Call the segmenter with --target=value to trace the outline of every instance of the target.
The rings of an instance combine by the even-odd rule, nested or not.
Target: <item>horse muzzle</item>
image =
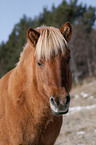
[[[50,107],[53,113],[53,114],[58,115],[67,114],[69,110],[70,100],[70,95],[69,94],[65,97],[64,102],[63,100],[61,104],[61,100],[52,96],[50,98]]]

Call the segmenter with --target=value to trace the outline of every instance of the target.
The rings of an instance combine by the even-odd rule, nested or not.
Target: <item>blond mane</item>
[[[59,29],[52,27],[40,26],[42,27],[36,28],[39,30],[41,35],[40,36],[37,43],[36,48],[36,55],[38,60],[40,60],[42,58],[47,59],[45,60],[51,59],[49,58],[57,55],[61,53],[67,46],[67,42],[59,30]]]

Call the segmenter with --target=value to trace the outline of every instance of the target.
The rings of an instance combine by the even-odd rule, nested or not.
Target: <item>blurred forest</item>
[[[19,23],[15,25],[13,30],[9,37],[9,39],[6,43],[2,42],[0,45],[0,77],[1,77],[7,72],[13,68],[14,68],[16,64],[19,60],[20,52],[22,51],[25,44],[27,40],[26,39],[26,32],[29,26],[30,27],[35,28],[42,25],[53,26],[59,28],[67,21],[69,21],[72,25],[73,29],[73,33],[72,38],[69,44],[70,48],[72,51],[72,68],[73,78],[76,84],[77,82],[78,84],[78,80],[90,76],[95,76],[96,74],[96,29],[94,26],[96,18],[96,7],[89,6],[89,7],[83,4],[78,4],[78,0],[70,0],[69,4],[66,0],[62,0],[62,3],[56,8],[53,3],[51,10],[48,10],[48,8],[44,8],[42,13],[38,16],[33,19],[29,18],[28,17],[24,15],[21,19]]]

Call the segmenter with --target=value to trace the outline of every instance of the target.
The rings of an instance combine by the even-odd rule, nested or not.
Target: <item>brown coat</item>
[[[0,79],[0,145],[53,145],[60,131],[60,130],[62,123],[62,116],[54,115],[51,110],[50,107],[49,98],[51,94],[55,96],[60,96],[60,100],[65,98],[66,94],[70,90],[71,86],[71,73],[69,68],[70,64],[65,64],[63,68],[64,68],[64,72],[66,73],[66,81],[63,77],[63,85],[64,83],[68,84],[62,87],[60,84],[61,84],[60,70],[62,62],[62,58],[66,58],[69,54],[69,50],[63,53],[60,57],[60,58],[56,56],[53,62],[53,60],[43,62],[43,67],[45,68],[39,68],[38,66],[38,62],[37,64],[35,55],[35,50],[34,48],[37,42],[39,36],[37,33],[29,40],[30,35],[28,35],[29,33],[29,29],[27,33],[27,34],[28,41],[22,54],[20,58],[20,60],[18,64],[14,69],[7,73],[4,77]],[[66,34],[66,39],[69,38],[69,34]],[[68,28],[69,24],[69,23],[63,26],[63,27],[67,26]],[[57,72],[55,69],[58,67]],[[65,30],[64,32],[60,31],[64,34]],[[46,73],[47,69],[49,71]],[[68,72],[68,76],[67,74],[66,72]],[[34,43],[31,45],[29,44]],[[66,83],[67,80],[68,83]]]

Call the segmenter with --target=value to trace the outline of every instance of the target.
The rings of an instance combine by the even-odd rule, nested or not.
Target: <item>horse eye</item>
[[[38,65],[40,68],[43,64],[40,62],[38,62]]]
[[[70,58],[69,56],[66,60],[67,64],[69,63],[70,59]]]

